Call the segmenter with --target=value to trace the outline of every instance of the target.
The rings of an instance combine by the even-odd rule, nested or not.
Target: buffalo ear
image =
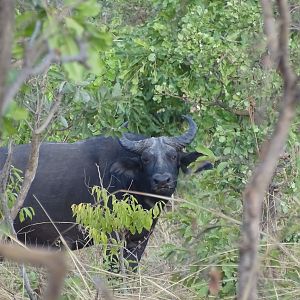
[[[182,152],[181,154],[180,161],[180,166],[182,170],[184,173],[188,173],[189,171],[188,167],[192,162],[196,161],[197,158],[201,156],[203,156],[203,154],[198,152],[194,152],[186,153]]]
[[[112,165],[110,169],[111,174],[122,176],[125,176],[129,178],[134,178],[135,174],[141,167],[139,158],[123,158],[121,159],[120,159],[114,163]]]

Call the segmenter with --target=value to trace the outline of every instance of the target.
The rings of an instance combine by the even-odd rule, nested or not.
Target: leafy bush
[[[157,218],[159,215],[161,210],[161,206],[159,202],[150,210],[145,210],[132,195],[124,195],[124,199],[120,200],[113,194],[110,195],[105,189],[97,186],[92,187],[92,195],[95,195],[96,201],[95,205],[88,203],[82,203],[77,205],[73,204],[72,207],[73,212],[76,217],[76,222],[83,225],[88,233],[90,239],[93,239],[94,244],[100,244],[103,250],[104,259],[108,249],[111,256],[119,256],[119,249],[126,247],[125,235],[127,231],[132,234],[141,233],[143,229],[150,230],[153,222],[153,218]]]

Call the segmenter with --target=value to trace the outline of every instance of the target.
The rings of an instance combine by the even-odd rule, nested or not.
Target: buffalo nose
[[[153,178],[153,183],[157,186],[164,186],[168,184],[169,182],[170,184],[171,179],[171,175],[166,173],[164,174],[157,174],[153,175],[152,180]]]

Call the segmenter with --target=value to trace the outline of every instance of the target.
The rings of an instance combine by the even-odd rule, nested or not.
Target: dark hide
[[[151,193],[167,196],[171,196],[176,186],[179,167],[186,170],[188,165],[198,157],[200,153],[187,154],[163,142],[162,138],[150,138],[152,145],[139,154],[125,149],[117,138],[100,136],[73,143],[42,143],[40,150],[39,162],[36,175],[24,203],[24,207],[33,207],[35,214],[32,221],[28,218],[21,223],[18,215],[14,221],[14,226],[20,241],[27,244],[40,245],[53,247],[58,245],[58,229],[72,250],[88,246],[93,242],[87,244],[86,233],[76,224],[72,214],[71,205],[84,202],[89,203],[95,202],[90,193],[90,188],[96,185],[102,185],[111,193],[121,189],[129,189],[135,191]],[[155,219],[150,233],[145,230],[140,234],[126,236],[127,247],[126,254],[128,258],[137,262],[140,260],[156,221]],[[13,166],[24,171],[25,169],[31,145],[19,145],[14,148],[13,159]],[[146,209],[151,208],[158,200],[154,198],[136,195],[139,203]],[[2,169],[7,156],[7,148],[0,148],[0,169]],[[125,134],[127,140],[144,140],[143,136],[131,134]],[[55,223],[57,229],[52,225],[51,220]],[[43,208],[39,205],[36,199],[40,202]]]

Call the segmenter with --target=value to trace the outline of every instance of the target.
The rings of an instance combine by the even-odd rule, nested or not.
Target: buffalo
[[[71,208],[72,204],[87,203],[96,203],[90,192],[90,187],[101,184],[110,193],[114,193],[120,190],[128,190],[165,196],[171,196],[175,191],[179,169],[187,172],[188,166],[202,154],[197,152],[188,153],[183,151],[185,147],[192,142],[196,134],[197,126],[190,116],[184,116],[190,127],[183,135],[172,137],[148,137],[131,133],[126,133],[120,138],[99,136],[72,143],[57,143],[45,142],[41,144],[37,172],[23,205],[25,207],[33,207],[35,214],[32,219],[27,218],[21,223],[18,215],[14,221],[14,226],[18,239],[24,243],[33,245],[57,247],[59,238],[58,230],[72,250],[91,245],[93,241],[87,242],[87,234],[75,221]],[[140,260],[157,219],[154,219],[151,231],[144,230],[139,234],[126,234],[126,241],[125,258],[132,262],[131,266],[136,266]],[[30,149],[30,143],[14,147],[12,166],[25,171]],[[151,209],[160,198],[143,195],[135,195],[139,204],[145,209]],[[7,156],[7,148],[0,148],[0,169],[2,168]],[[122,193],[118,192],[118,198],[123,198]]]

